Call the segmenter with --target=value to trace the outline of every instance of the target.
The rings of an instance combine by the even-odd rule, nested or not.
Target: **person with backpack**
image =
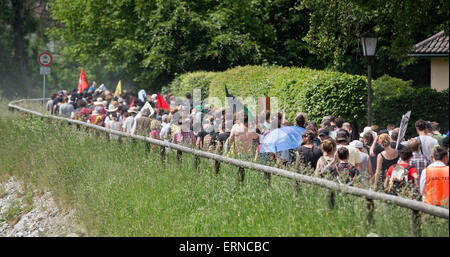
[[[331,175],[341,184],[349,185],[349,186],[353,185],[354,178],[360,174],[358,169],[353,165],[349,162],[349,158],[350,154],[348,149],[346,147],[342,147],[337,150],[337,156],[339,160],[338,163],[328,169],[332,170],[331,171]]]
[[[411,190],[419,190],[419,177],[417,169],[414,166],[410,165],[410,161],[413,155],[413,151],[408,147],[403,147],[399,152],[400,157],[400,161],[396,164],[391,165],[388,170],[386,174],[386,178],[384,183],[384,187],[389,194],[397,195],[399,191],[405,188],[409,188]]]
[[[98,113],[100,112],[96,109],[95,108],[92,112],[91,116],[89,117],[88,122],[90,124],[97,125],[101,126],[102,124],[102,116]]]

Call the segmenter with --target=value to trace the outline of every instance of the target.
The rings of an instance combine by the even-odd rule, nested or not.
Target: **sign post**
[[[53,60],[51,54],[47,52],[42,52],[38,57],[38,61],[41,66],[40,69],[40,74],[43,75],[43,105],[45,105],[45,93],[46,79],[46,75],[50,74],[50,66]]]

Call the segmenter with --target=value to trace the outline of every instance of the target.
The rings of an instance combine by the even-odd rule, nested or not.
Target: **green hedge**
[[[202,88],[202,100],[211,95],[225,100],[224,86],[226,84],[231,94],[235,96],[244,98],[248,96],[258,97],[263,96],[279,97],[280,102],[280,109],[286,109],[286,118],[293,122],[298,112],[302,111],[308,113],[309,119],[320,123],[322,116],[331,114],[342,117],[353,124],[357,124],[360,131],[367,123],[367,80],[365,76],[352,75],[329,71],[323,71],[306,68],[271,66],[247,66],[234,68],[221,72],[195,72],[179,75],[163,92],[172,92],[179,96],[183,96],[187,92],[192,92],[194,88]],[[415,136],[414,121],[421,119],[440,122],[442,128],[441,132],[445,132],[449,129],[448,114],[449,101],[448,90],[441,92],[428,88],[415,89],[411,86],[412,82],[385,75],[373,81],[372,115],[373,123],[385,128],[389,123],[399,126],[402,117],[408,110],[412,111],[406,137]]]
[[[412,89],[412,85],[413,81],[411,80],[405,81],[401,79],[389,76],[390,75],[384,75],[380,77],[373,81],[372,85],[373,91],[373,97],[374,101],[381,100],[388,96],[399,94],[402,89],[407,88],[408,88]]]
[[[202,97],[213,96],[223,100],[225,96],[224,87],[226,83],[229,92],[235,96],[244,98],[248,96],[260,97],[265,96],[278,97],[280,101],[280,108],[286,110],[286,118],[293,121],[298,112],[302,111],[306,112],[311,120],[320,121],[323,116],[330,114],[345,117],[343,119],[365,121],[365,111],[367,82],[365,77],[335,72],[315,70],[307,68],[270,66],[246,66],[229,69],[223,72],[196,72],[179,75],[165,90],[181,96],[195,88],[202,88]],[[203,91],[208,88],[207,94]]]
[[[378,99],[374,103],[373,108],[374,118],[374,122],[381,127],[385,127],[387,124],[391,123],[399,126],[402,117],[407,111],[411,111],[410,122],[409,120],[406,136],[408,138],[417,135],[414,124],[417,120],[422,119],[432,121],[436,121],[440,123],[441,133],[446,133],[449,129],[449,118],[448,114],[449,108],[449,91],[447,88],[445,91],[439,92],[434,89],[428,88],[421,88],[417,89],[410,87],[404,87],[399,90],[398,93]]]

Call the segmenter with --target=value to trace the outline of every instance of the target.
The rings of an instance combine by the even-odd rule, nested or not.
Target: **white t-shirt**
[[[360,158],[362,166],[362,167],[360,171],[361,173],[365,173],[368,172],[369,155],[367,153],[361,152],[359,151]]]
[[[171,131],[171,124],[169,123],[163,123],[162,126],[160,133],[160,138],[163,139],[166,135],[170,135]]]
[[[349,153],[349,157],[348,162],[352,164],[352,165],[356,165],[359,163],[361,163],[360,154],[360,153],[355,147],[348,145],[338,145],[337,148],[338,149],[341,147],[345,147],[348,149]]]
[[[132,116],[128,116],[125,120],[125,122],[124,122],[122,127],[127,133],[131,133],[132,128],[134,123],[134,117]]]
[[[421,150],[424,155],[427,159],[427,160],[431,162],[431,153],[432,149],[434,146],[439,144],[439,142],[434,138],[430,136],[426,135],[424,136],[420,136],[416,139],[419,139],[421,144]]]

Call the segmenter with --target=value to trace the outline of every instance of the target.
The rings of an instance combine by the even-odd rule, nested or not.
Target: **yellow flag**
[[[115,91],[114,96],[117,97],[121,96],[122,92],[121,84],[121,80],[119,80],[118,84]]]

